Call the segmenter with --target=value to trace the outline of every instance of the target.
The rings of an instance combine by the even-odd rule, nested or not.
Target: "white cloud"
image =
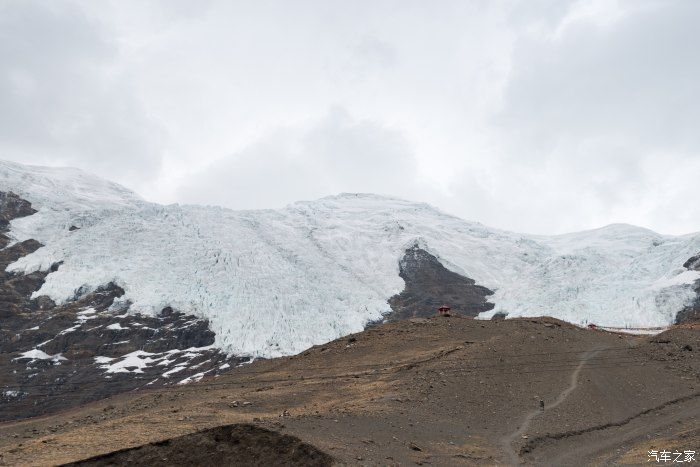
[[[588,15],[568,14],[553,29],[557,31],[556,38],[545,34],[525,34],[514,48],[512,69],[505,95],[505,104],[495,123],[502,142],[502,181],[514,180],[516,174],[526,175],[539,186],[515,190],[535,203],[529,210],[543,220],[550,230],[569,230],[615,221],[623,221],[650,226],[661,231],[678,233],[698,230],[698,209],[679,200],[691,198],[693,188],[676,168],[695,166],[700,158],[700,136],[695,129],[700,105],[700,67],[691,44],[700,40],[694,20],[700,12],[700,5],[695,2],[632,2],[619,5],[613,16],[604,11],[602,20],[588,10]],[[673,185],[682,196],[670,197],[661,194],[659,188]]]
[[[24,1],[0,3],[0,151],[1,157],[46,164],[67,164],[81,166],[121,180],[154,176],[160,165],[159,143],[161,137],[157,127],[146,116],[128,74],[114,66],[119,59],[119,50],[108,32],[92,22],[79,7],[70,3]]]
[[[271,207],[343,191],[374,191],[432,203],[460,216],[507,229],[547,233],[589,228],[612,222],[631,222],[674,234],[698,229],[699,208],[686,201],[694,196],[691,173],[698,165],[700,138],[697,132],[700,69],[694,49],[700,38],[695,25],[700,3],[680,0],[479,2],[369,1],[230,2],[215,1],[9,2],[0,4],[0,156],[26,162],[78,165],[120,182],[157,201],[218,203],[233,207]]]
[[[214,162],[199,172],[190,174],[179,189],[183,190],[183,197],[199,203],[224,205],[240,209],[282,207],[293,200],[314,199],[333,193],[355,191],[410,196],[416,174],[414,155],[401,134],[371,122],[354,120],[342,108],[334,108],[323,118],[300,127],[279,128],[243,150]]]

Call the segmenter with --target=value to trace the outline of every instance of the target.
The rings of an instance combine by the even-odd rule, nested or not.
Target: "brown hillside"
[[[689,326],[676,328],[653,337],[634,337],[582,329],[550,318],[483,321],[454,317],[392,322],[309,350],[294,357],[257,362],[236,369],[217,378],[183,386],[123,394],[59,414],[0,425],[0,456],[5,465],[65,463],[161,441],[180,450],[176,437],[224,425],[248,423],[301,440],[346,464],[398,464],[429,463],[434,465],[514,463],[519,462],[575,465],[616,462],[647,463],[647,449],[700,449],[700,356],[700,328]],[[193,463],[206,458],[193,447]]]

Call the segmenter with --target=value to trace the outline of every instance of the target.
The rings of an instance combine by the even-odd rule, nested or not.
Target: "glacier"
[[[11,241],[35,239],[45,246],[7,266],[10,272],[50,271],[53,264],[61,263],[33,296],[47,295],[60,304],[112,281],[126,291],[114,307],[129,305],[130,312],[154,315],[167,306],[208,319],[216,338],[216,346],[232,354],[259,357],[292,355],[308,348],[363,329],[368,322],[380,320],[390,309],[387,300],[404,289],[398,265],[406,249],[416,244],[435,256],[445,267],[493,290],[494,309],[481,315],[484,319],[503,311],[510,317],[547,315],[578,324],[594,323],[601,326],[653,327],[672,324],[677,312],[697,298],[693,286],[700,273],[683,268],[685,260],[700,252],[700,233],[678,236],[663,235],[639,227],[617,224],[589,231],[553,236],[527,235],[499,230],[452,216],[426,204],[368,194],[346,194],[294,203],[282,209],[237,211],[214,206],[164,205],[148,202],[126,188],[77,169],[40,167],[0,161],[0,191],[11,191],[30,201],[38,213],[11,221]]]

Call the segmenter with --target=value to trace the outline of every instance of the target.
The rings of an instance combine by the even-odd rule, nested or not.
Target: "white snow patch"
[[[620,333],[639,335],[656,335],[668,329],[664,327],[660,328],[617,328],[599,327],[599,329]]]
[[[62,354],[50,355],[43,351],[36,348],[31,350],[23,352],[20,357],[16,357],[16,358],[12,360],[29,359],[33,362],[37,360],[50,360],[54,362],[66,361],[68,359],[64,357],[63,358]]]
[[[215,344],[210,345],[201,347],[190,347],[183,350],[177,350],[180,352],[193,352],[200,353],[208,350],[212,350],[217,348]]]
[[[115,323],[105,327],[105,329],[112,330],[122,330],[129,329],[126,327],[122,327],[120,323]]]
[[[105,373],[143,373],[143,368],[145,368],[155,360],[150,357],[155,354],[139,350],[127,354],[118,358],[122,359],[114,363],[107,362],[100,367],[106,370]]]
[[[89,308],[84,310],[77,313],[77,319],[76,323],[81,324],[82,324],[89,320],[98,318],[95,316],[96,312],[93,308]]]
[[[76,325],[71,327],[60,331],[58,335],[64,335],[72,332],[80,328],[82,326],[79,324]]]
[[[96,356],[95,358],[94,356],[95,363],[100,364],[107,364],[116,359],[104,356]]]
[[[211,361],[211,359],[208,359],[201,362],[190,367],[188,368],[193,369],[194,369],[198,368],[207,363]]]
[[[186,378],[182,380],[177,383],[179,385],[183,385],[192,382],[200,381],[207,372],[202,372],[195,374]]]

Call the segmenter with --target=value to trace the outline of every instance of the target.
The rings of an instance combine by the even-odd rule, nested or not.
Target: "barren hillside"
[[[164,459],[183,451],[177,446],[195,446],[190,438],[170,439],[215,427],[247,423],[297,438],[333,457],[337,462],[353,464],[389,464],[428,463],[436,465],[531,462],[570,465],[619,462],[646,463],[648,449],[696,449],[700,444],[700,356],[700,330],[688,324],[653,337],[635,337],[579,328],[554,319],[523,319],[483,321],[454,317],[410,320],[381,325],[286,358],[259,361],[235,369],[226,374],[185,386],[140,391],[121,395],[60,414],[0,425],[0,450],[4,464],[46,464],[76,461],[157,441]],[[139,459],[128,451],[102,458],[102,463]],[[197,449],[188,449],[190,463],[201,459]],[[230,438],[222,437],[212,443],[227,443]]]

